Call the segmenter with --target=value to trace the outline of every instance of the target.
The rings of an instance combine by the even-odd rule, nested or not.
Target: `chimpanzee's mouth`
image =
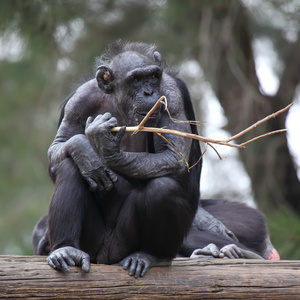
[[[153,112],[149,117],[149,119],[156,119],[160,116],[160,112],[158,110],[157,112]],[[136,112],[137,115],[142,118],[146,118],[144,117],[148,114],[146,113]]]

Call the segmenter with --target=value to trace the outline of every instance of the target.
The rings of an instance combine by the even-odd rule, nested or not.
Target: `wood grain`
[[[45,299],[161,299],[169,298],[174,299],[300,299],[300,261],[278,261],[211,259],[195,259],[183,258],[174,260],[172,266],[166,267],[159,267],[150,269],[144,278],[133,279],[121,266],[97,265],[92,265],[90,273],[83,273],[79,267],[71,267],[71,273],[62,273],[49,268],[43,256],[1,256],[0,258],[0,298],[7,298],[20,299],[24,298]]]

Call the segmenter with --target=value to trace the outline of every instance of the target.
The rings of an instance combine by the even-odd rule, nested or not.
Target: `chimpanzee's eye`
[[[154,80],[156,78],[156,74],[153,74],[152,77]]]
[[[134,80],[135,82],[139,82],[139,78],[137,77],[135,77]]]

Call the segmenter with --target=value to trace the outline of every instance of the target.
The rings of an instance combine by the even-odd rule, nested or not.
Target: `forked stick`
[[[233,140],[240,137],[249,132],[258,126],[273,118],[274,118],[286,111],[294,104],[292,103],[284,108],[270,115],[259,121],[237,134],[226,140],[218,140],[205,137],[198,135],[170,129],[164,128],[144,127],[144,125],[153,112],[156,110],[160,103],[163,103],[167,110],[166,101],[166,97],[162,96],[156,103],[143,119],[138,126],[132,126],[126,127],[126,132],[136,132],[140,131],[145,132],[151,132],[159,134],[165,133],[166,134],[172,134],[180,136],[187,138],[195,139],[209,144],[217,144],[231,147],[240,148],[245,148],[245,146],[252,142],[267,136],[287,131],[287,129],[276,130],[259,136],[245,142],[241,144],[237,144],[229,143]],[[115,132],[119,131],[121,127],[115,127],[111,130]],[[194,121],[191,122],[194,124]]]

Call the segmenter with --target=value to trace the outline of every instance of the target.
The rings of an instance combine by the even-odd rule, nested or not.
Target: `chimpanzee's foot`
[[[81,267],[84,272],[89,272],[90,270],[90,258],[88,254],[78,249],[73,247],[67,246],[68,247],[63,247],[58,249],[54,251],[48,256],[47,261],[49,265],[53,268],[57,270],[66,272],[70,271],[69,266],[76,266],[74,265]]]
[[[142,277],[143,277],[149,268],[156,266],[166,266],[171,264],[171,260],[167,259],[159,259],[149,254],[142,252],[135,252],[123,259],[120,263],[123,267],[125,270],[129,269],[129,274],[130,276],[134,276],[135,278]]]

